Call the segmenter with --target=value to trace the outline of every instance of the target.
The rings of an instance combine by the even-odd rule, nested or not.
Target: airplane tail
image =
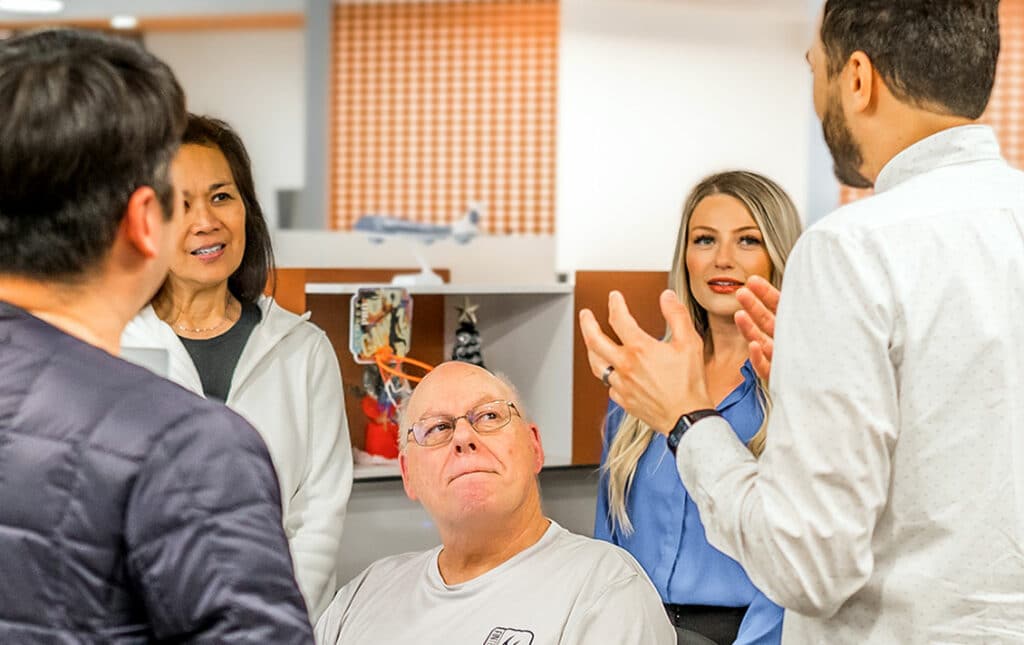
[[[469,209],[460,219],[453,223],[452,228],[452,236],[455,241],[460,244],[465,244],[472,240],[479,232],[479,225],[484,209],[483,203],[475,203],[470,205]]]

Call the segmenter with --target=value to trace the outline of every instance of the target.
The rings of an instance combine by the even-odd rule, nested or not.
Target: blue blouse
[[[736,644],[778,644],[781,639],[783,611],[755,588],[739,564],[709,544],[695,504],[682,484],[672,454],[667,448],[665,436],[656,433],[639,462],[626,505],[635,531],[626,537],[620,530],[613,531],[608,514],[607,477],[603,473],[599,488],[594,536],[623,547],[635,557],[648,574],[665,603],[737,607],[750,605],[740,628]],[[760,427],[764,415],[757,399],[756,376],[748,360],[741,369],[744,381],[717,407],[743,442],[748,442]],[[609,446],[623,417],[623,409],[610,402],[602,459],[604,466]]]

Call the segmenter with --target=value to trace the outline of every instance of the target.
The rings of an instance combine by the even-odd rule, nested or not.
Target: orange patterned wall
[[[422,222],[447,223],[460,216],[471,202],[484,202],[483,231],[499,234],[521,233],[551,235],[555,231],[556,113],[559,17],[559,0],[508,0],[475,2],[396,2],[336,5],[334,17],[331,228],[346,230],[363,214],[391,214]]]
[[[990,102],[980,121],[992,126],[998,138],[1004,157],[1015,167],[1024,168],[1024,0],[1000,0],[1000,26],[1001,46],[994,88]],[[860,190],[840,186],[840,204],[845,204],[871,194],[871,190]]]
[[[1024,168],[1024,0],[1000,0],[1000,25],[1001,47],[993,93],[986,111],[981,120],[994,128],[1004,156],[1015,167]]]

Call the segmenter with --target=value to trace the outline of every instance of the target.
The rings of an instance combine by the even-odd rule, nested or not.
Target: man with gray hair
[[[315,629],[319,643],[463,643],[469,645],[522,645],[602,643],[658,645],[675,643],[675,632],[668,621],[657,592],[633,557],[618,547],[571,533],[543,515],[537,476],[545,459],[537,426],[527,420],[513,387],[481,367],[452,361],[433,370],[415,389],[402,416],[400,465],[406,495],[421,502],[438,527],[443,545],[429,551],[393,556],[377,561],[339,591]]]

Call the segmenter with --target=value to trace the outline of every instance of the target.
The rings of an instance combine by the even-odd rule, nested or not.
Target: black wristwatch
[[[684,414],[679,418],[667,437],[667,445],[674,456],[678,446],[684,434],[693,424],[702,419],[713,416],[722,416],[718,410],[714,409],[702,409]]]

